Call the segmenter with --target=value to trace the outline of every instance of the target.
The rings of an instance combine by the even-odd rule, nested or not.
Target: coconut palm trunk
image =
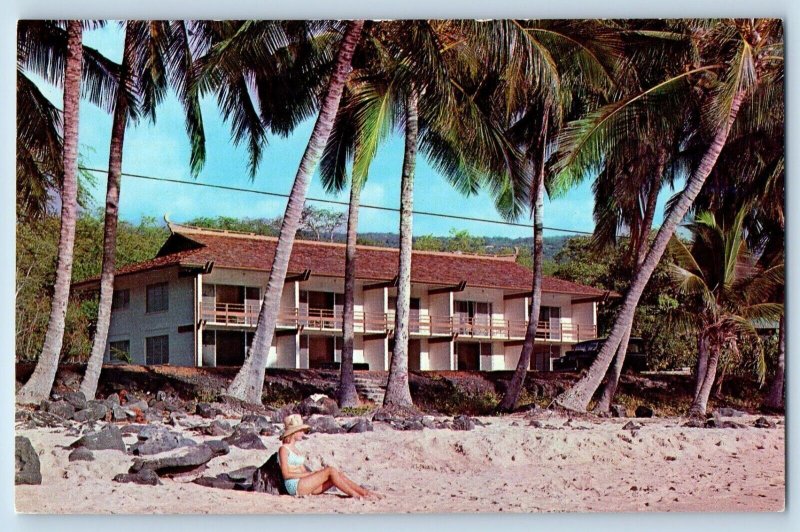
[[[638,232],[639,236],[635,248],[636,255],[635,259],[634,276],[638,273],[646,256],[648,241],[648,236],[653,223],[659,190],[659,181],[664,170],[666,153],[662,153],[657,170],[652,179],[641,227]],[[632,328],[632,322],[625,332],[618,348],[611,371],[608,376],[600,399],[594,409],[595,413],[601,414],[610,412],[611,403],[616,393],[626,356]]]
[[[503,412],[511,412],[519,399],[530,364],[533,353],[541,305],[541,297],[543,278],[542,268],[544,259],[543,252],[543,201],[545,190],[544,178],[545,166],[545,153],[547,142],[547,130],[549,123],[549,115],[546,111],[543,116],[541,142],[542,150],[541,161],[533,188],[533,235],[534,239],[533,248],[533,277],[529,318],[521,351],[515,371],[503,397],[497,408]]]
[[[698,167],[689,179],[679,198],[661,226],[639,271],[635,276],[625,297],[611,333],[587,374],[571,388],[558,396],[555,401],[560,406],[567,409],[581,412],[585,411],[608,369],[627,330],[631,328],[636,308],[646,285],[662,256],[678,225],[688,212],[715,164],[727,140],[729,133],[745,95],[745,90],[738,89],[732,99],[727,118],[715,135],[713,141],[703,156]]]
[[[713,387],[721,351],[720,346],[713,344],[707,337],[706,341],[699,343],[703,347],[704,353],[699,353],[707,362],[704,375],[698,375],[698,383],[697,392],[688,413],[689,417],[705,417],[707,406],[711,391]]]
[[[784,318],[782,315],[779,321],[778,354],[778,359],[773,378],[764,406],[771,409],[782,409],[784,405],[784,387],[785,365],[785,335]]]
[[[358,405],[358,396],[354,381],[353,362],[354,340],[354,303],[356,272],[356,247],[361,188],[362,184],[359,180],[353,179],[351,183],[350,199],[348,211],[347,234],[345,258],[344,303],[343,308],[343,344],[341,357],[340,380],[337,396],[340,407],[353,407]]]
[[[414,174],[418,141],[418,95],[412,87],[406,98],[405,148],[401,181],[400,230],[398,277],[398,293],[395,318],[394,345],[390,365],[386,391],[383,406],[412,406],[408,372],[408,349],[411,279],[413,203]]]
[[[35,369],[31,377],[18,393],[16,399],[18,403],[36,403],[48,397],[56,374],[63,341],[66,314],[70,292],[77,213],[77,203],[78,185],[77,181],[79,108],[81,92],[81,81],[83,57],[82,40],[82,23],[78,20],[70,20],[67,25],[67,51],[64,76],[63,119],[64,128],[63,139],[63,162],[64,174],[61,192],[61,226],[59,240],[57,265],[50,316],[44,343]]]
[[[130,77],[131,59],[134,52],[133,32],[126,28],[126,33],[123,59],[114,111],[110,143],[109,162],[104,227],[103,258],[101,271],[99,304],[96,330],[91,352],[80,388],[88,400],[94,398],[97,389],[106,347],[111,314],[114,286],[119,201],[124,140],[128,117],[128,100],[125,93]]]
[[[363,28],[364,20],[349,21],[337,53],[334,71],[324,96],[319,114],[296,175],[281,226],[279,237],[265,295],[262,304],[252,345],[248,356],[227,391],[230,396],[248,403],[260,404],[267,358],[272,342],[279,312],[281,296],[296,233],[298,229],[309,184],[331,132],[346,80],[352,69],[351,62]]]

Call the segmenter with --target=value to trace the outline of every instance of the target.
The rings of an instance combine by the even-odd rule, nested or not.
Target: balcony
[[[413,311],[409,315],[409,332],[412,336],[472,338],[482,340],[523,340],[527,329],[527,322],[523,320],[508,320],[495,318],[454,316],[450,317],[432,316]],[[343,324],[342,312],[338,309],[282,308],[278,317],[277,328],[284,329],[341,333]],[[201,315],[208,325],[224,328],[256,328],[259,310],[259,303],[236,304],[218,303],[213,306],[201,305]],[[537,327],[537,340],[558,343],[572,343],[595,338],[597,333],[596,326],[572,323],[555,323],[541,320]],[[380,313],[354,312],[354,329],[356,333],[392,333],[394,328],[394,312]]]

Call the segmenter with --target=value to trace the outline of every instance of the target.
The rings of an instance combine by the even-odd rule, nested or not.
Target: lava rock
[[[44,411],[58,416],[65,419],[72,419],[75,414],[75,407],[70,403],[65,400],[60,400],[58,401],[42,401],[40,408]]]
[[[368,420],[364,418],[359,418],[354,422],[347,427],[347,433],[361,433],[374,430],[372,423]]]
[[[529,424],[531,426],[535,428],[543,428],[543,424],[540,421],[536,420],[531,420]]]
[[[98,431],[87,434],[83,436],[71,444],[70,448],[84,447],[90,450],[118,450],[124,452],[126,451],[126,447],[122,438],[122,434],[118,427],[114,425],[107,425]]]
[[[126,403],[125,408],[129,410],[133,410],[137,408],[143,412],[149,411],[149,406],[146,400],[138,400],[136,401]]]
[[[255,492],[272,494],[273,495],[280,495],[287,494],[278,461],[277,453],[273,453],[263,465],[254,472],[251,484],[251,490]]]
[[[732,408],[726,407],[722,407],[717,409],[712,413],[716,417],[742,417],[746,415],[746,413],[742,411]]]
[[[126,420],[128,416],[126,410],[122,407],[116,404],[111,407],[112,417],[112,421],[122,421]]]
[[[346,433],[345,429],[339,425],[333,417],[328,415],[313,415],[307,420],[307,424],[311,427],[311,432],[314,433],[337,434]]]
[[[137,435],[138,441],[131,446],[131,453],[135,455],[150,455],[157,454],[173,450],[181,447],[194,446],[198,444],[195,441],[184,437],[180,434],[171,431],[165,427],[153,425],[141,429]]]
[[[174,426],[185,425],[184,421],[187,419],[188,415],[183,411],[170,411],[169,416],[169,424]]]
[[[613,404],[610,408],[610,412],[612,417],[617,418],[627,418],[628,416],[626,407],[622,405],[617,404]]]
[[[69,403],[77,410],[82,410],[87,408],[87,400],[83,392],[78,391],[76,392],[69,392],[63,395],[63,399]]]
[[[105,419],[108,410],[107,406],[102,402],[93,400],[87,402],[85,409],[76,411],[73,419],[80,422],[93,422]]]
[[[159,476],[182,473],[192,471],[202,467],[213,458],[219,455],[211,446],[205,444],[202,444],[191,447],[178,449],[173,453],[164,456],[160,456],[153,458],[135,458],[128,473],[137,473],[145,469],[150,469],[156,472]]]
[[[119,474],[114,477],[113,481],[121,483],[133,483],[145,485],[160,485],[161,482],[156,472],[151,469],[142,469],[135,473]]]
[[[273,435],[277,434],[278,430],[273,424],[272,420],[263,415],[251,414],[247,414],[242,417],[242,422],[252,424],[257,432],[262,435]]]
[[[305,398],[298,406],[299,413],[303,416],[306,417],[317,414],[321,415],[336,416],[340,415],[340,411],[336,402],[336,401],[326,396],[324,396],[316,400],[312,397]]]
[[[29,439],[23,436],[16,436],[15,441],[15,485],[25,484],[32,485],[39,485],[42,481],[40,462],[37,454]]]
[[[632,421],[628,421],[622,428],[622,430],[637,430],[641,428],[642,426],[637,424]]]
[[[694,428],[704,428],[705,424],[701,421],[697,419],[691,419],[682,425],[683,427]]]
[[[95,458],[91,450],[84,447],[78,447],[69,454],[68,459],[70,462],[77,461],[94,461]]]
[[[208,403],[202,402],[196,405],[195,409],[195,413],[201,417],[205,418],[212,419],[221,414],[221,411],[217,408]]]
[[[230,447],[228,443],[222,440],[211,440],[203,443],[211,448],[212,452],[217,456],[225,455],[230,452]]]
[[[636,408],[635,413],[635,417],[640,418],[650,418],[654,417],[654,411],[650,406],[641,405]]]
[[[769,421],[769,420],[762,416],[755,420],[754,425],[754,427],[759,428],[774,428],[776,425]]]
[[[233,434],[223,439],[228,445],[243,449],[260,450],[265,450],[266,447],[256,431],[254,425],[247,423],[241,423],[235,427]]]
[[[475,429],[475,424],[473,420],[468,416],[464,415],[460,415],[455,417],[452,424],[453,430],[459,430],[466,431]]]
[[[221,436],[226,435],[230,433],[232,429],[230,424],[226,421],[220,420],[214,420],[208,425],[202,428],[202,433],[207,435],[214,436]]]
[[[239,483],[231,479],[225,472],[214,477],[202,476],[193,479],[192,483],[205,487],[220,489],[241,489]]]
[[[106,397],[106,401],[115,404],[120,405],[120,399],[119,394],[115,393],[113,393]]]
[[[420,431],[424,429],[424,425],[422,423],[420,419],[411,419],[407,420],[402,420],[398,422],[393,423],[393,426],[399,430],[408,431]]]
[[[426,416],[422,416],[421,421],[420,419],[421,422],[425,428],[432,429],[437,428],[437,424],[435,419],[433,416],[427,415]]]

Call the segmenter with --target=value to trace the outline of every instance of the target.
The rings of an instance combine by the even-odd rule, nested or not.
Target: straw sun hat
[[[312,428],[308,425],[303,423],[302,417],[298,414],[293,414],[284,418],[284,423],[285,427],[283,431],[279,436],[279,439],[283,440],[287,437],[299,431],[308,431]]]

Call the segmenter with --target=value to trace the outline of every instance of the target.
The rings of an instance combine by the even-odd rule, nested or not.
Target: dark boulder
[[[424,425],[422,423],[420,419],[407,419],[393,422],[392,425],[395,429],[399,430],[408,431],[420,431],[424,429]]]
[[[225,472],[215,477],[201,476],[194,479],[192,483],[205,487],[220,489],[229,489],[233,490],[239,488],[239,483],[231,479]]]
[[[243,416],[241,421],[244,423],[249,423],[253,425],[255,429],[259,434],[269,436],[278,434],[281,429],[276,428],[271,419],[263,415],[252,414],[248,414]]]
[[[650,406],[641,405],[636,408],[635,413],[635,417],[640,418],[650,418],[654,417],[654,411]]]
[[[747,414],[742,411],[732,408],[726,407],[722,407],[717,409],[713,412],[714,417],[742,417]]]
[[[336,416],[340,415],[340,411],[336,402],[336,401],[326,396],[317,399],[315,401],[313,397],[307,397],[299,404],[297,408],[302,416],[306,417],[311,416],[316,414],[321,415]]]
[[[314,433],[337,434],[346,433],[345,429],[339,425],[333,417],[328,415],[314,415],[307,419],[307,423],[311,428],[311,432]]]
[[[251,484],[252,491],[277,495],[282,495],[287,494],[277,457],[277,453],[273,453],[263,465],[254,472]]]
[[[705,427],[705,423],[697,419],[691,419],[682,425],[683,427],[694,428],[703,428]]]
[[[150,469],[154,471],[160,476],[177,474],[194,471],[200,468],[204,468],[206,463],[215,457],[220,455],[220,451],[217,450],[212,446],[205,444],[200,444],[196,446],[178,449],[174,452],[164,456],[160,456],[152,458],[135,458],[131,467],[128,473],[137,473],[142,470],[146,469]]]
[[[68,459],[70,462],[77,461],[94,461],[94,456],[91,450],[84,447],[78,447],[69,454]]]
[[[146,400],[139,400],[135,401],[126,403],[125,408],[129,410],[139,409],[140,411],[145,412],[149,410],[149,406]]]
[[[133,483],[145,485],[160,485],[161,482],[156,472],[151,469],[141,469],[135,473],[119,474],[114,477],[113,481],[121,483]]]
[[[361,433],[375,430],[372,424],[369,420],[363,418],[359,418],[354,422],[349,425],[346,429],[348,433]]]
[[[610,408],[610,412],[612,417],[617,418],[627,418],[628,416],[626,407],[622,405],[617,404],[613,404]]]
[[[122,421],[126,420],[128,416],[125,408],[122,407],[114,403],[111,408],[112,418],[113,421]]]
[[[93,400],[86,403],[86,408],[79,410],[74,414],[73,419],[80,422],[93,422],[105,419],[108,409],[106,405],[102,402]]]
[[[65,419],[72,419],[75,414],[75,407],[70,403],[64,400],[54,401],[45,401],[47,400],[41,402],[40,409],[48,413],[53,414]]]
[[[229,436],[221,440],[232,446],[243,449],[258,450],[265,450],[266,447],[256,431],[255,427],[249,423],[241,423],[234,428],[234,432]]]
[[[113,393],[106,397],[106,402],[109,402],[115,404],[120,405],[120,399],[119,394],[115,393]]]
[[[633,422],[634,421],[628,421],[622,428],[622,430],[637,430],[641,428],[642,426]]]
[[[34,485],[38,485],[42,483],[42,479],[39,458],[29,439],[23,436],[16,436],[15,441],[15,485],[23,484]]]
[[[201,431],[204,434],[212,436],[221,436],[226,435],[230,433],[232,429],[230,424],[226,421],[220,420],[213,420],[209,425],[202,427]]]
[[[64,394],[63,399],[67,402],[71,404],[76,410],[82,410],[87,408],[87,399],[83,392],[77,391],[75,392],[69,392]]]
[[[464,431],[473,430],[475,427],[475,423],[473,419],[468,416],[464,415],[459,415],[454,418],[452,425],[453,430],[459,430]]]
[[[195,413],[201,417],[205,418],[212,419],[221,414],[221,411],[217,408],[208,403],[202,402],[196,405],[195,409]]]
[[[531,426],[535,428],[543,428],[543,424],[540,421],[536,420],[531,420],[529,424]]]
[[[222,440],[210,440],[203,443],[209,447],[210,447],[215,456],[220,456],[228,454],[230,451],[230,447],[228,443]]]
[[[83,436],[71,444],[70,448],[84,447],[90,450],[118,450],[124,452],[126,451],[126,447],[122,438],[122,434],[118,427],[114,425],[107,425],[98,431],[87,434]]]
[[[155,425],[150,425],[140,430],[137,436],[138,441],[131,446],[131,453],[135,455],[152,455],[165,452],[182,447],[195,446],[197,443],[193,440],[184,437],[180,434],[171,431],[166,427]]]
[[[776,425],[769,421],[769,420],[762,416],[755,420],[754,425],[754,427],[759,428],[774,428]]]

